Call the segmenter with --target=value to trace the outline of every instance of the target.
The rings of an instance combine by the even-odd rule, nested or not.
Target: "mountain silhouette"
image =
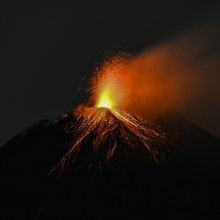
[[[1,201],[0,212],[1,219],[22,219],[124,219],[128,218],[133,219],[215,219],[220,217],[219,209],[220,183],[219,169],[220,165],[220,140],[178,114],[174,112],[165,112],[155,121],[169,137],[167,143],[163,146],[167,153],[162,162],[156,163],[150,156],[144,154],[138,147],[140,143],[136,142],[137,147],[128,149],[125,156],[124,151],[126,144],[118,135],[120,146],[116,152],[109,161],[99,163],[100,159],[96,160],[95,155],[90,150],[93,138],[88,138],[82,145],[82,151],[73,165],[71,159],[61,173],[57,170],[51,171],[66,153],[69,145],[67,143],[71,137],[66,131],[67,125],[77,119],[71,114],[66,114],[51,121],[43,120],[22,132],[0,148],[0,171],[1,175],[0,188]],[[91,161],[96,161],[95,166],[89,166]]]

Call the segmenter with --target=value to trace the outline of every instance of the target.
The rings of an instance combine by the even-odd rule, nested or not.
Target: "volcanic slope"
[[[220,140],[174,112],[166,112],[159,117],[156,123],[164,130],[169,137],[169,142],[160,147],[170,149],[160,164],[154,160],[149,152],[147,154],[141,143],[132,136],[130,145],[125,142],[120,133],[116,135],[108,136],[107,142],[116,139],[118,146],[110,160],[100,160],[104,154],[101,149],[106,149],[106,143],[102,143],[98,152],[91,151],[94,138],[92,134],[82,143],[82,150],[73,164],[71,159],[60,174],[57,170],[48,175],[53,168],[68,151],[73,137],[70,132],[65,132],[68,126],[78,120],[71,114],[67,114],[52,121],[41,121],[24,131],[0,148],[0,167],[1,179],[0,184],[1,202],[0,213],[1,219],[12,217],[16,218],[41,219],[53,217],[64,219],[93,219],[138,218],[159,219],[167,217],[175,219],[211,219],[219,217],[220,178],[219,174],[220,164]]]

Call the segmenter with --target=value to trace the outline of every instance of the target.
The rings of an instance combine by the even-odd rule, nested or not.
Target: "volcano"
[[[0,213],[1,219],[15,218],[20,219],[48,219],[52,218],[61,219],[123,219],[127,218],[136,219],[159,219],[163,218],[178,219],[217,219],[220,215],[219,211],[220,181],[219,171],[220,165],[220,140],[174,112],[165,112],[159,116],[155,122],[169,137],[169,141],[161,147],[167,149],[166,156],[159,163],[154,160],[150,151],[146,151],[141,142],[132,133],[128,135],[131,143],[125,142],[121,135],[121,132],[110,135],[100,144],[99,150],[95,152],[92,147],[97,136],[97,126],[92,132],[81,144],[80,151],[74,159],[72,154],[61,173],[53,169],[56,165],[69,150],[72,142],[75,137],[72,132],[66,132],[66,128],[74,127],[80,120],[72,114],[66,114],[51,121],[43,120],[27,129],[0,148],[0,170],[1,174],[0,189],[1,200]],[[117,147],[111,157],[106,156],[113,151],[106,146],[116,141]],[[105,111],[109,119],[115,123],[118,119],[108,111]],[[102,124],[106,129],[106,124]]]
[[[165,135],[159,129],[155,124],[145,121],[142,119],[123,110],[119,110],[103,107],[90,107],[82,106],[74,113],[74,116],[66,128],[66,130],[69,135],[67,143],[69,148],[66,154],[52,171],[58,168],[63,169],[68,165],[68,161],[71,160],[74,162],[79,158],[80,162],[85,156],[84,154],[86,151],[90,158],[88,166],[97,168],[99,164],[109,160],[114,156],[112,155],[120,153],[126,155],[129,150],[133,149],[145,152],[152,157],[158,163],[163,154],[161,147],[164,143],[165,139]],[[90,146],[89,148],[85,142],[90,138]]]

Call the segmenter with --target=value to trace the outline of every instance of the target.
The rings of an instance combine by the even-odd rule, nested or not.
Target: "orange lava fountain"
[[[145,121],[139,117],[131,114],[121,108],[123,102],[123,98],[126,91],[122,82],[123,78],[120,71],[125,68],[127,59],[119,57],[105,63],[94,76],[91,82],[91,98],[90,103],[94,106],[90,107],[84,106],[79,106],[74,113],[77,118],[77,120],[67,127],[67,131],[74,136],[73,140],[70,145],[68,152],[66,154],[52,171],[58,167],[62,170],[66,168],[70,159],[74,162],[80,154],[82,144],[85,144],[91,135],[93,138],[92,142],[87,143],[88,147],[92,148],[93,153],[100,156],[97,160],[101,162],[109,161],[117,150],[121,145],[125,146],[125,152],[131,148],[135,149],[135,147],[139,146],[152,157],[155,161],[159,163],[161,157],[161,147],[164,143],[165,135],[154,125]],[[92,157],[90,163],[94,162]]]

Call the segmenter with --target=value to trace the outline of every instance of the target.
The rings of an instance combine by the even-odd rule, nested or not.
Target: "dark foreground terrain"
[[[63,131],[73,116],[66,115],[53,121],[42,121],[27,129],[0,148],[0,219],[8,219],[12,217],[16,219],[142,219],[216,219],[220,218],[219,200],[220,196],[220,140],[175,113],[165,113],[158,118],[159,123],[169,136],[169,152],[165,160],[159,165],[143,156],[140,152],[132,150],[125,156],[117,154],[106,164],[100,165],[96,171],[91,171],[85,163],[80,163],[73,166],[70,161],[68,168],[59,175],[58,170],[48,175],[66,151],[67,134]],[[91,143],[88,141],[86,144],[88,148]]]

